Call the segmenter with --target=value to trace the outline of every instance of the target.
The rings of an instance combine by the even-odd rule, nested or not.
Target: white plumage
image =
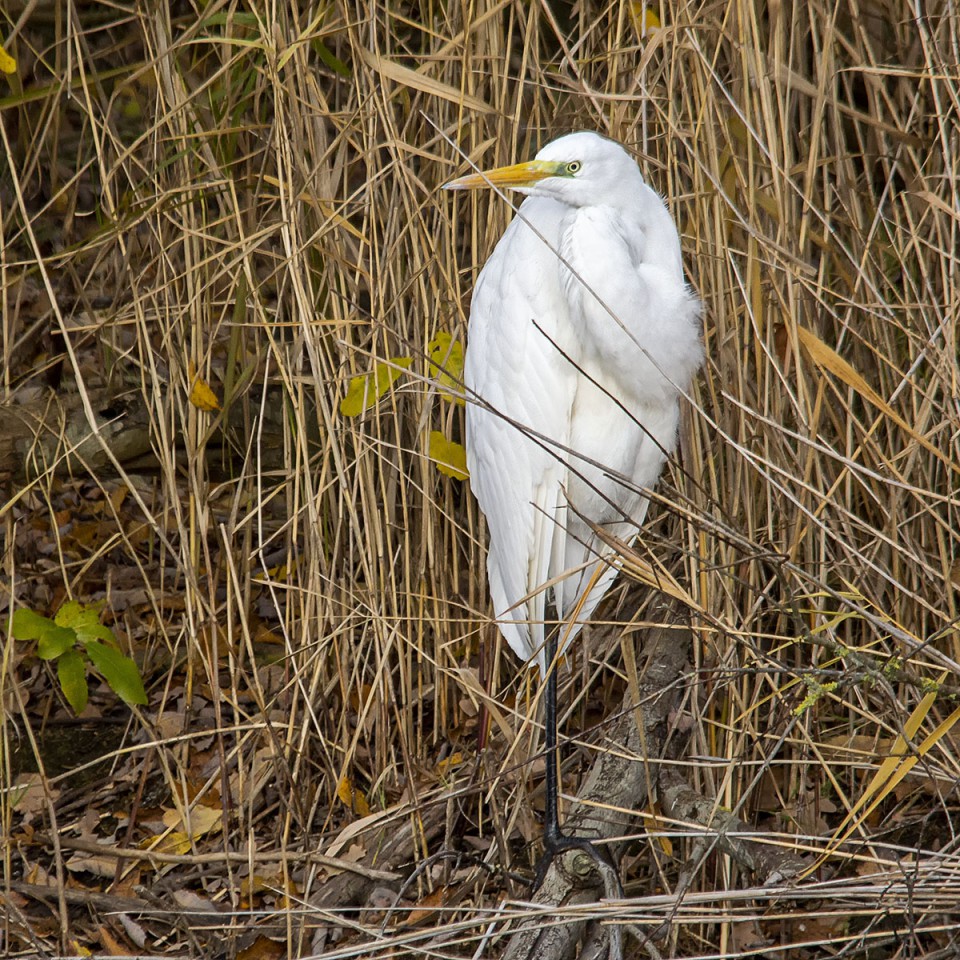
[[[630,487],[652,487],[676,442],[680,393],[687,390],[702,360],[698,302],[684,282],[678,233],[664,202],[645,182],[635,161],[621,145],[591,132],[576,132],[549,143],[532,161],[458,179],[447,186],[456,190],[499,184],[529,194],[480,273],[472,298],[464,379],[476,402],[468,402],[466,443],[471,485],[489,526],[488,578],[499,629],[517,655],[546,669],[543,653],[546,583],[564,624],[560,644],[571,641],[616,577],[617,568],[603,563],[610,553],[582,517],[629,542],[645,516],[647,499]]]

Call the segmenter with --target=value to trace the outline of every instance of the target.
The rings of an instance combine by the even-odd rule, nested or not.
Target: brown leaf
[[[278,960],[286,954],[284,945],[261,935],[249,946],[237,954],[237,960]]]
[[[439,887],[421,899],[415,908],[409,911],[404,918],[401,925],[406,927],[418,925],[436,916],[439,910],[452,902],[455,894],[455,888],[445,885]]]
[[[89,873],[99,877],[112,879],[116,873],[117,862],[116,857],[104,856],[88,853],[75,853],[65,863],[67,870],[73,873]]]
[[[735,953],[739,955],[748,955],[770,946],[772,942],[764,936],[755,920],[731,923],[730,934],[731,938],[731,945]]]
[[[133,951],[112,934],[106,926],[101,925],[98,930],[98,934],[100,941],[108,955],[113,956],[129,956]]]

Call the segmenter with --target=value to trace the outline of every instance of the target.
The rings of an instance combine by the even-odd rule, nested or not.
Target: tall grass
[[[664,478],[644,543],[692,596],[696,662],[684,706],[689,778],[701,791],[802,850],[824,852],[852,827],[854,842],[833,849],[818,877],[866,878],[847,894],[855,912],[902,872],[924,891],[936,867],[956,890],[956,838],[944,832],[957,804],[956,689],[960,444],[956,326],[960,304],[960,86],[957,15],[950,4],[684,2],[659,10],[662,26],[643,36],[639,7],[508,2],[378,7],[333,4],[157,5],[12,8],[0,29],[20,68],[0,106],[4,392],[21,400],[64,352],[63,390],[93,391],[102,384],[145,403],[155,457],[149,468],[93,478],[104,492],[128,487],[132,512],[108,540],[41,568],[15,548],[23,504],[54,520],[63,483],[48,472],[6,509],[5,579],[20,604],[65,594],[111,599],[112,575],[147,599],[113,608],[151,684],[151,707],[129,730],[176,804],[221,797],[223,841],[252,859],[277,849],[295,856],[270,881],[308,887],[304,855],[338,834],[366,802],[397,830],[468,783],[482,701],[494,712],[481,785],[457,801],[489,862],[525,869],[523,841],[537,838],[529,760],[534,685],[501,648],[488,617],[482,520],[464,484],[441,473],[429,455],[430,431],[462,441],[462,408],[446,396],[427,357],[438,332],[464,342],[471,284],[513,212],[495,195],[456,200],[437,188],[474,162],[484,168],[531,156],[547,139],[576,128],[595,128],[627,144],[677,216],[689,279],[704,301],[707,366],[694,389],[679,460]],[[750,952],[734,890],[748,884],[723,857],[701,863],[690,894],[699,907],[673,915],[676,955]],[[955,934],[940,901],[902,895],[889,908],[925,949],[944,948]],[[885,929],[837,918],[828,893],[813,937],[863,956],[869,938],[892,956]],[[351,380],[379,368],[402,373],[357,417],[339,410]],[[478,885],[462,909],[464,943],[482,931],[498,888]],[[28,673],[8,652],[6,743],[30,716],[9,693]],[[669,890],[688,848],[678,841],[661,875],[629,888],[638,898]],[[803,943],[802,906],[757,929],[781,943]],[[918,761],[899,783],[869,787],[883,759],[898,749]],[[215,388],[223,410],[205,413],[188,399],[198,376]],[[202,756],[180,733],[207,723],[216,739]],[[228,867],[226,902],[239,908],[243,869]],[[574,657],[605,657],[586,641]],[[514,832],[510,849],[486,843]],[[20,815],[5,804],[7,834]],[[410,898],[426,896],[427,871]]]

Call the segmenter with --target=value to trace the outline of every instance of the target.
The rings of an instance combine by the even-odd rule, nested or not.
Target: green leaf
[[[20,640],[38,640],[38,655],[45,660],[55,659],[73,646],[77,639],[76,633],[72,630],[58,625],[55,621],[24,608],[14,611],[12,623],[13,636]]]
[[[58,678],[62,691],[76,714],[80,714],[86,706],[88,699],[88,688],[85,663],[81,655],[76,650],[68,650],[61,655],[57,663]]]
[[[73,626],[84,609],[83,605],[77,601],[73,600],[65,603],[58,609],[54,619],[59,626],[68,627]]]
[[[100,613],[105,605],[101,602],[85,605],[75,601],[69,601],[58,610],[55,619],[58,625],[72,629],[80,642],[84,643],[94,639],[101,639],[111,643],[116,643],[114,632],[99,622]]]
[[[92,640],[86,643],[86,651],[94,665],[114,692],[120,696],[126,703],[145,705],[148,701],[141,677],[135,662],[110,646]]]
[[[444,434],[438,431],[431,431],[429,436],[428,451],[430,457],[435,463],[441,473],[454,479],[465,480],[469,477],[466,464],[466,451],[462,445],[446,438]]]
[[[462,342],[455,341],[449,333],[442,332],[432,339],[427,347],[430,359],[429,372],[431,378],[437,379],[439,385],[458,392],[462,391],[462,382],[464,362],[464,354]],[[465,405],[465,399],[441,389],[440,394],[445,400],[456,403],[461,406]]]
[[[64,628],[51,624],[49,631],[39,639],[37,652],[41,659],[52,660],[62,655],[73,647],[77,640],[76,632],[68,628]]]
[[[237,11],[231,11],[229,17],[225,14],[212,14],[204,18],[203,23],[206,26],[216,26],[220,27],[224,26],[228,23],[235,27],[245,27],[251,29],[256,29],[260,23],[254,14]],[[214,35],[215,39],[220,40],[225,38],[220,35]]]
[[[323,63],[340,76],[346,79],[350,79],[353,75],[351,69],[331,51],[321,40],[317,39],[312,44],[314,50]]]
[[[377,363],[373,372],[357,377],[351,378],[346,395],[342,399],[340,405],[341,414],[348,417],[356,417],[370,407],[391,388],[393,384],[412,363],[412,357],[396,357],[391,359],[389,363]]]
[[[55,626],[53,621],[46,617],[42,616],[27,608],[21,608],[14,612],[12,620],[12,632],[15,639],[22,640],[39,640],[51,627]]]

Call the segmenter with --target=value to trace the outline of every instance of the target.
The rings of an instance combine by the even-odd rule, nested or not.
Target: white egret
[[[467,462],[473,490],[489,526],[488,579],[499,630],[519,658],[537,664],[545,679],[546,783],[545,854],[538,869],[538,881],[557,852],[576,846],[597,853],[587,841],[561,833],[557,808],[556,686],[555,659],[588,619],[618,573],[617,561],[592,525],[630,542],[648,508],[642,489],[652,487],[676,443],[680,398],[702,362],[699,303],[684,281],[678,231],[661,197],[647,185],[636,162],[620,144],[592,132],[575,132],[548,143],[532,161],[465,176],[446,184],[449,190],[507,186],[528,195],[481,271],[472,296],[464,379],[471,398],[466,411]],[[559,625],[545,632],[548,604],[552,604]]]

